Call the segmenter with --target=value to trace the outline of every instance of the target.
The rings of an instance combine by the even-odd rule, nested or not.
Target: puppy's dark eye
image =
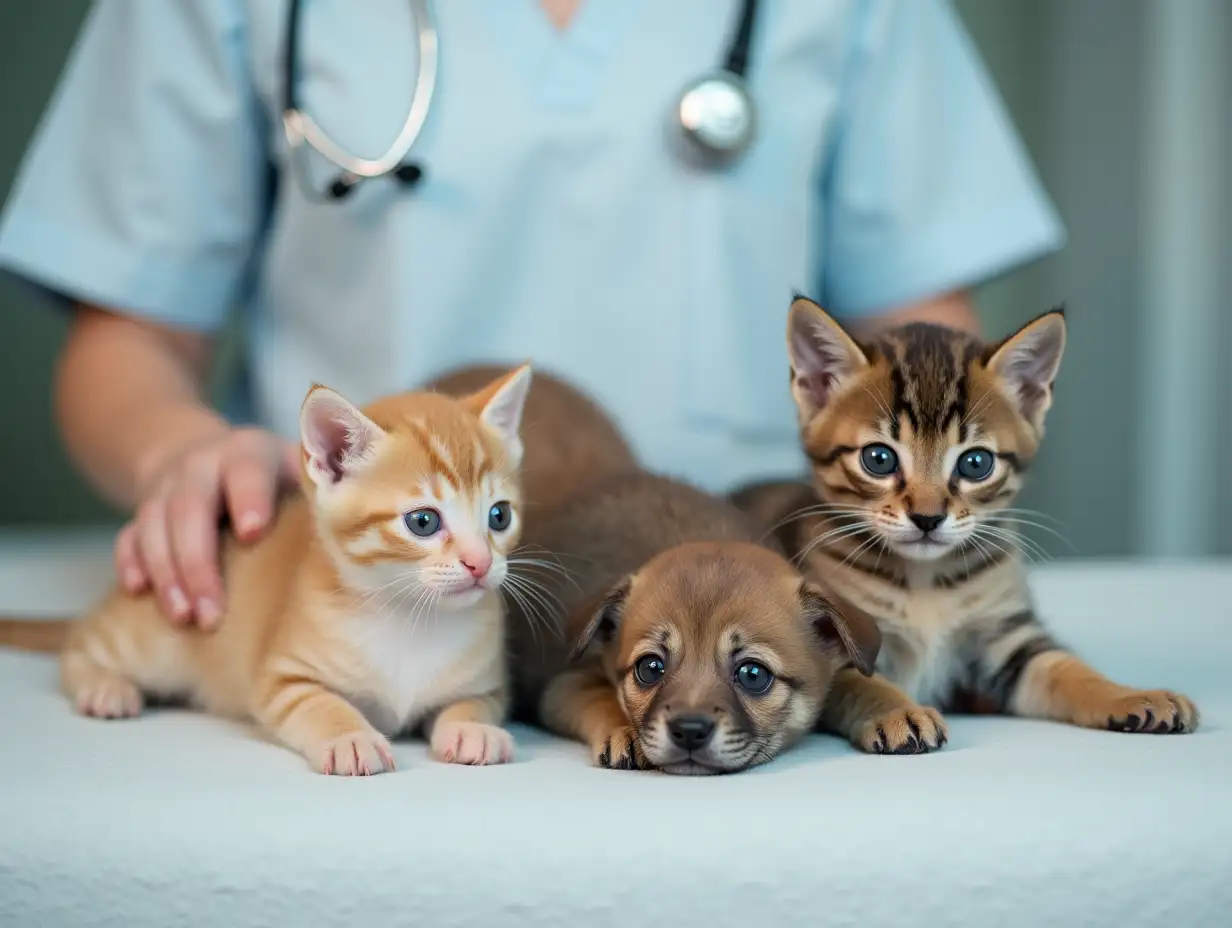
[[[751,695],[763,695],[769,690],[774,680],[772,673],[763,665],[754,661],[746,661],[737,667],[736,680],[739,686]]]
[[[865,470],[870,474],[877,477],[884,477],[894,474],[898,469],[899,463],[897,454],[885,444],[876,443],[865,446],[861,451],[861,463]]]
[[[992,452],[982,448],[973,448],[963,453],[959,458],[956,465],[956,471],[959,477],[967,480],[976,482],[984,480],[991,474],[996,460]]]
[[[493,505],[490,509],[488,519],[489,528],[494,531],[498,532],[502,532],[509,528],[512,518],[511,504],[507,501],[502,501]]]
[[[404,522],[411,533],[419,537],[430,537],[439,531],[441,522],[440,515],[434,509],[424,508],[407,513],[404,517]]]
[[[634,669],[635,676],[640,685],[647,687],[653,686],[661,681],[665,673],[665,663],[658,655],[647,655],[640,658],[636,663]]]

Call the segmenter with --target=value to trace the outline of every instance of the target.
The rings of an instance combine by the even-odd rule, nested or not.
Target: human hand
[[[273,518],[279,482],[297,479],[299,468],[298,447],[258,428],[231,429],[183,448],[170,458],[149,482],[135,516],[120,532],[115,545],[116,566],[123,588],[134,594],[153,586],[163,612],[174,622],[185,624],[195,620],[202,628],[214,629],[222,614],[224,599],[219,563],[219,515],[227,512],[236,538],[246,543],[259,539]]]

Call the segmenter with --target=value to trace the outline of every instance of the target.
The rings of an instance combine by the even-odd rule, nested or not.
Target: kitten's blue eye
[[[441,523],[440,515],[434,509],[424,508],[407,513],[404,517],[404,522],[411,533],[419,537],[430,537],[439,531]]]
[[[511,504],[507,501],[502,501],[493,505],[489,510],[488,523],[491,530],[498,532],[503,532],[509,527],[512,517]]]
[[[898,470],[898,458],[896,453],[886,445],[877,443],[865,446],[861,452],[861,464],[869,474],[878,477],[890,476]]]
[[[736,675],[736,680],[740,687],[751,695],[757,696],[765,694],[773,683],[774,678],[771,672],[763,665],[754,661],[746,661],[737,668]]]
[[[959,477],[974,482],[982,481],[990,475],[994,466],[995,458],[991,451],[981,448],[974,448],[962,453],[956,465],[956,471]]]

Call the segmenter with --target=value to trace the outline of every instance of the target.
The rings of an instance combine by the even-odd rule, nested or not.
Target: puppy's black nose
[[[695,751],[704,747],[709,741],[715,729],[715,724],[712,718],[700,715],[682,715],[669,719],[668,728],[671,739],[679,747],[688,751]]]
[[[926,533],[930,532],[939,526],[945,519],[945,514],[934,515],[918,513],[910,513],[909,518],[922,532]]]

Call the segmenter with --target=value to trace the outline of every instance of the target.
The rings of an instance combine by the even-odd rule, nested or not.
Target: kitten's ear
[[[1066,342],[1066,326],[1063,309],[1058,308],[1042,315],[1028,323],[1011,336],[991,348],[985,365],[997,376],[1022,415],[1041,433],[1045,415],[1051,405],[1054,382],[1058,372]]]
[[[857,343],[816,303],[802,296],[796,296],[790,308],[787,336],[791,373],[791,391],[797,405],[801,424],[806,424],[825,406],[847,379],[868,365],[868,359]]]
[[[521,422],[532,379],[531,365],[527,363],[517,368],[510,373],[498,379],[470,398],[482,422],[497,433],[516,465],[521,461],[523,446],[520,435]]]
[[[317,486],[329,486],[337,483],[353,472],[369,458],[376,443],[386,433],[340,394],[321,385],[314,385],[305,398],[300,415],[301,440],[307,473]]]
[[[623,612],[633,581],[633,575],[625,577],[610,590],[595,609],[588,623],[579,636],[570,653],[569,658],[570,662],[579,660],[587,651],[594,642],[606,647],[613,640],[623,617]]]
[[[872,676],[881,646],[882,637],[878,627],[872,618],[857,610],[846,613],[839,611],[815,584],[804,581],[798,587],[798,596],[805,616],[827,650],[841,651],[849,657],[853,665],[865,676]]]

